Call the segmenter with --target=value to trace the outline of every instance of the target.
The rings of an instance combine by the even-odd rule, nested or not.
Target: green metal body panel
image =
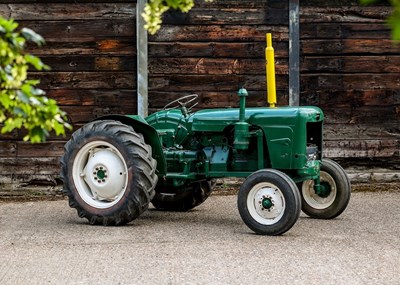
[[[167,172],[177,179],[184,179],[190,176],[194,179],[220,177],[244,177],[261,168],[274,168],[284,171],[297,181],[319,177],[319,161],[309,162],[307,151],[307,145],[317,145],[319,154],[322,154],[322,126],[324,118],[322,110],[317,107],[281,107],[279,108],[248,108],[242,113],[239,108],[202,110],[185,116],[178,110],[161,111],[153,114],[146,118],[147,123],[156,129],[164,150],[171,158],[171,153],[185,151],[197,152],[197,156],[177,163],[167,158]],[[236,143],[240,137],[240,143]]]
[[[157,161],[157,172],[160,178],[160,183],[182,189],[185,184],[195,181],[221,177],[246,177],[256,170],[264,168],[274,168],[285,172],[297,182],[309,179],[319,179],[320,158],[322,151],[322,126],[324,118],[323,112],[318,107],[280,107],[278,108],[236,108],[203,110],[185,115],[179,109],[165,110],[155,113],[144,119],[139,116],[131,115],[127,116],[113,115],[100,118],[98,120],[109,119],[118,120],[125,124],[132,126],[136,131],[143,134],[145,140],[152,148],[153,156]],[[245,104],[243,99],[241,105]]]

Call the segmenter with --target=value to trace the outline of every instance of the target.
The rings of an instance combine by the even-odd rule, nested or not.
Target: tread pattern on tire
[[[75,132],[67,143],[64,148],[65,154],[60,158],[61,168],[61,178],[64,184],[63,191],[68,197],[69,201],[69,206],[76,209],[79,217],[87,218],[90,224],[117,225],[121,225],[129,222],[135,219],[148,208],[149,203],[155,194],[155,189],[158,179],[156,172],[157,161],[153,159],[151,147],[145,143],[143,135],[136,133],[132,127],[113,120],[104,120],[89,123]],[[106,210],[93,209],[76,196],[80,194],[78,194],[73,182],[72,175],[72,167],[74,158],[79,148],[89,141],[96,137],[100,140],[105,140],[112,141],[119,150],[125,153],[126,163],[129,170],[133,172],[131,181],[127,186],[127,194],[115,205]]]
[[[291,229],[298,219],[301,211],[301,196],[294,181],[289,176],[282,172],[274,169],[262,169],[253,173],[245,180],[240,189],[238,196],[238,202],[237,202],[239,213],[245,224],[257,234],[264,235],[280,235]],[[272,225],[263,225],[254,220],[247,208],[247,198],[251,188],[257,184],[265,181],[270,182],[277,186],[285,197],[286,208],[284,216],[276,223]],[[288,189],[284,188],[288,187]]]

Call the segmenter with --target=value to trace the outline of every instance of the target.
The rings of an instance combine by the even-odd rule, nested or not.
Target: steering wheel
[[[186,106],[194,101],[198,98],[198,95],[196,94],[190,94],[192,95],[187,95],[174,100],[163,107],[163,110],[168,110],[175,109],[179,107],[181,107],[184,114],[187,114],[188,109],[190,110],[192,108],[198,104],[198,102],[194,103],[187,109]]]

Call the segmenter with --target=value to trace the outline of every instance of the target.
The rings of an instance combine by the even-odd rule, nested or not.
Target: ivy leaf
[[[22,36],[29,41],[31,41],[35,43],[40,46],[44,44],[45,42],[45,41],[43,37],[32,30],[28,28],[23,28],[21,31]]]
[[[14,107],[13,112],[15,114],[18,116],[27,117],[27,115],[23,110],[21,107]]]
[[[26,104],[29,104],[29,96],[24,92],[20,90],[17,90],[17,98],[21,101]]]
[[[38,57],[28,54],[27,53],[24,57],[25,61],[35,67],[35,69],[40,71],[44,69],[49,69],[49,67],[42,62]]]
[[[11,105],[12,101],[10,97],[6,93],[2,92],[0,95],[0,102],[2,106],[1,110],[2,109],[8,109]]]

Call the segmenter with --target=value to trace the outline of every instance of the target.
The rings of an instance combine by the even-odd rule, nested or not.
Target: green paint
[[[104,170],[98,170],[96,175],[98,179],[102,179],[101,180],[105,178],[106,176],[105,172],[106,173]]]
[[[326,182],[321,182],[318,191],[317,189],[315,190],[317,195],[321,197],[321,198],[325,198],[329,196],[331,192],[331,186]]]
[[[244,88],[237,93],[240,97],[240,108],[212,109],[198,111],[194,113],[183,114],[181,109],[165,110],[157,112],[144,119],[138,116],[110,116],[102,118],[115,119],[132,126],[135,131],[142,134],[146,143],[152,147],[152,153],[157,162],[157,172],[161,182],[167,186],[184,186],[194,181],[221,177],[246,177],[253,172],[265,168],[273,168],[285,172],[297,182],[319,178],[320,160],[308,160],[307,149],[309,145],[316,146],[318,150],[317,156],[320,157],[322,152],[322,128],[324,117],[323,113],[318,107],[309,107],[245,108],[247,92]],[[322,195],[326,195],[327,190],[321,190]]]
[[[273,203],[270,198],[265,198],[262,200],[262,204],[263,208],[268,210],[268,209],[272,208],[274,204]]]

